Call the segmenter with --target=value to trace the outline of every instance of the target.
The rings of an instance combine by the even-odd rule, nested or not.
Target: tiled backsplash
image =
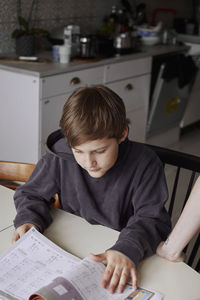
[[[72,23],[80,25],[81,32],[89,32],[94,33],[99,27],[102,22],[104,16],[110,13],[112,5],[120,6],[120,0],[37,0],[36,10],[34,12],[33,16],[35,20],[35,26],[51,31],[56,28]],[[0,0],[0,53],[11,53],[15,51],[15,42],[11,37],[12,31],[17,28],[17,0]],[[147,6],[147,16],[149,21],[151,21],[152,10],[158,7],[162,7],[173,8],[177,10],[177,15],[179,16],[190,17],[192,9],[190,0],[146,0],[144,1],[135,1],[137,3],[144,2]],[[33,0],[21,0],[22,4],[22,12],[24,17],[27,17],[32,1]],[[159,17],[167,18],[169,17],[160,15]],[[134,0],[129,0],[131,4]]]

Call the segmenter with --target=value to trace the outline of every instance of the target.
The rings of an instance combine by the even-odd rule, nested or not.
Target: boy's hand
[[[39,228],[35,225],[30,223],[26,223],[20,226],[14,231],[12,239],[12,243],[16,242],[20,237],[21,239],[21,236],[25,234],[31,227],[33,227],[37,230],[39,231]]]
[[[113,250],[109,250],[105,252],[97,255],[93,254],[90,254],[90,258],[96,262],[107,261],[107,264],[106,269],[103,276],[101,284],[104,289],[108,286],[108,288],[110,293],[114,293],[117,287],[117,293],[122,293],[124,289],[126,284],[130,281],[132,282],[132,286],[135,290],[137,287],[137,275],[136,268],[133,262],[126,256],[120,252]]]

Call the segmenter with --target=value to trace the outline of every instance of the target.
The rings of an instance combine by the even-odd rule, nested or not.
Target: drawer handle
[[[129,83],[129,85],[128,83],[125,87],[126,90],[130,91],[134,89],[133,85]]]
[[[75,85],[80,84],[81,80],[79,79],[81,78],[75,77],[71,79],[70,83],[71,85]]]

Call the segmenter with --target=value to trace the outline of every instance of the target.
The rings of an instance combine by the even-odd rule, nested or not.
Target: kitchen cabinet
[[[115,91],[124,101],[126,109],[128,119],[130,120],[129,131],[129,139],[141,142],[145,142],[146,134],[146,125],[148,110],[149,94],[150,82],[151,62],[151,58],[149,57],[147,58],[143,58],[136,60],[125,62],[107,65],[105,72],[105,85]]]
[[[11,69],[0,69],[0,78],[1,82],[0,97],[1,101],[0,120],[1,129],[0,134],[1,145],[0,150],[0,159],[4,160],[36,163],[41,156],[45,153],[45,145],[48,135],[53,131],[59,129],[59,123],[64,103],[75,89],[81,86],[97,84],[104,84],[112,89],[121,96],[125,103],[127,115],[131,122],[129,136],[132,139],[143,142],[145,141],[145,135],[148,106],[148,100],[150,79],[151,57],[146,57],[125,61],[115,61],[111,63],[106,62],[98,66],[90,67],[86,65],[78,70],[67,71],[49,75],[39,76],[41,74],[26,73]]]
[[[63,106],[69,96],[74,90],[80,86],[103,83],[104,67],[92,68],[75,72],[71,72],[42,78],[14,72],[6,70],[1,70],[0,73],[1,88],[0,93],[1,104],[0,117],[0,124],[1,128],[0,135],[1,144],[0,151],[0,159],[4,160],[19,161],[23,162],[36,163],[41,156],[45,153],[45,145],[48,134],[59,128],[59,123]]]

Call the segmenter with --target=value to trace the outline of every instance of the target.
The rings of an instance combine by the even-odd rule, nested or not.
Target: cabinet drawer
[[[127,112],[131,111],[140,107],[146,106],[148,105],[147,101],[148,101],[149,94],[150,76],[151,75],[144,75],[135,78],[131,78],[126,80],[119,81],[112,83],[107,84],[106,86],[107,86],[117,93],[123,100],[125,104]]]
[[[45,77],[47,78],[42,79],[42,93],[41,97],[44,98],[53,96],[63,94],[67,92],[71,92],[77,88],[82,86],[96,84],[102,84],[103,80],[104,72],[104,67],[97,67],[99,68],[94,68],[82,70],[79,71],[66,73],[53,76]]]
[[[151,72],[151,57],[146,57],[148,58],[143,58],[135,60],[131,60],[129,61],[112,64],[106,66],[105,75],[105,83],[123,79],[131,77],[139,76]]]

